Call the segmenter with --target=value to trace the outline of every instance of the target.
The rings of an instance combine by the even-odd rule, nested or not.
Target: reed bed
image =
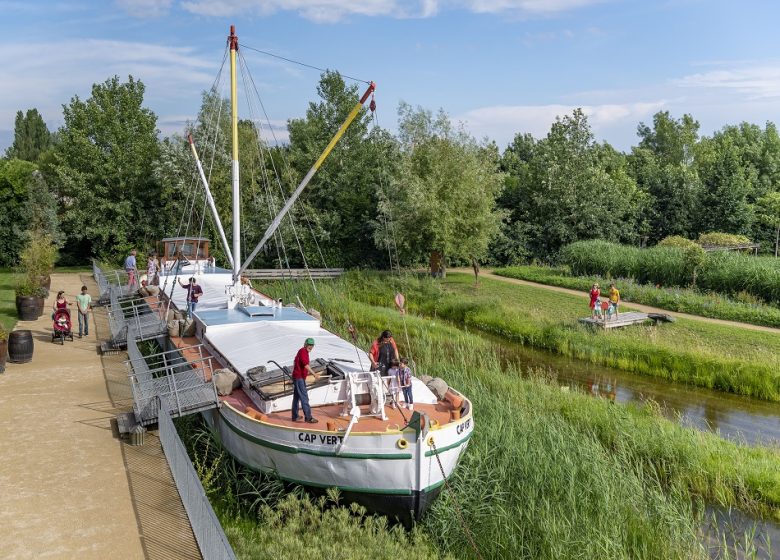
[[[494,270],[497,275],[588,292],[594,283],[599,283],[606,294],[606,288],[612,280],[617,283],[623,301],[653,306],[667,310],[719,319],[735,321],[776,328],[780,328],[780,307],[764,304],[761,300],[742,291],[734,297],[716,293],[707,293],[687,288],[666,288],[648,284],[642,284],[630,279],[618,278],[597,275],[577,276],[572,275],[567,267],[517,266]]]
[[[582,298],[530,286],[514,285],[496,280],[482,279],[478,288],[468,274],[451,274],[442,282],[416,276],[390,277],[375,273],[353,273],[341,281],[352,298],[374,305],[388,305],[397,290],[406,293],[411,311],[430,317],[440,317],[466,327],[478,329],[529,346],[628,371],[772,401],[780,401],[780,338],[773,334],[691,320],[680,319],[676,323],[657,326],[638,326],[606,332],[578,324],[578,318],[589,315],[590,311]]]
[[[701,263],[690,260],[685,250],[680,248],[659,246],[643,249],[598,240],[576,242],[563,248],[560,255],[561,264],[568,265],[574,275],[594,275],[612,277],[630,278],[644,284],[686,287],[693,283],[694,264],[696,264],[696,287],[702,290],[734,295],[747,293],[768,303],[780,302],[780,260],[773,257],[758,257],[741,253],[723,252],[707,253]]]

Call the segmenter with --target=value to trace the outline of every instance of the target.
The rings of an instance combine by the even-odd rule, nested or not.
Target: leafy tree
[[[15,121],[14,140],[12,145],[7,151],[7,157],[33,162],[37,161],[41,153],[51,146],[52,137],[42,117],[35,108],[27,110],[26,115],[19,111],[17,112]]]
[[[778,257],[778,248],[780,244],[780,192],[773,191],[766,194],[758,200],[756,205],[758,212],[758,218],[761,223],[773,228],[775,235],[775,245],[774,256]]]
[[[697,149],[696,163],[701,184],[700,205],[702,210],[698,218],[698,232],[715,231],[740,234],[750,234],[754,216],[748,197],[751,191],[752,183],[749,170],[744,166],[739,148],[729,134],[718,133],[712,138],[702,140]]]
[[[634,148],[629,159],[629,169],[639,188],[649,195],[648,235],[651,242],[657,242],[666,237],[675,235],[690,237],[695,235],[699,186],[698,177],[694,165],[695,149],[698,139],[699,123],[686,113],[680,120],[673,119],[667,110],[654,115],[652,128],[641,122],[638,127],[639,146]]]
[[[419,262],[432,252],[438,252],[447,261],[465,261],[476,264],[486,256],[489,242],[498,231],[502,213],[495,208],[495,200],[503,182],[503,176],[498,170],[498,155],[495,147],[481,146],[461,128],[454,128],[446,114],[442,110],[434,117],[431,112],[402,103],[399,108],[399,129],[403,156],[400,175],[382,206],[382,211],[391,217],[396,226],[399,248],[408,262]]]
[[[28,240],[27,232],[29,228],[31,206],[29,202],[30,185],[36,167],[33,163],[17,159],[0,160],[0,214],[0,266],[11,266],[16,264],[20,254]]]
[[[390,178],[396,174],[398,159],[396,142],[388,133],[376,127],[370,129],[372,117],[366,110],[362,110],[319,170],[300,200],[299,210],[308,212],[303,220],[298,220],[302,227],[307,220],[311,225],[313,233],[320,241],[320,247],[328,266],[381,266],[387,262],[386,254],[373,243],[374,231],[381,226],[378,220],[379,193],[385,189]],[[319,156],[342,124],[362,93],[356,85],[347,86],[338,72],[326,71],[322,75],[317,91],[320,101],[310,103],[305,118],[289,120],[288,125],[290,139],[289,160],[292,172],[288,186],[288,193],[292,191]]]
[[[117,257],[134,246],[152,243],[158,236],[163,225],[154,214],[162,193],[154,180],[153,165],[159,155],[155,114],[143,106],[144,84],[130,77],[124,84],[116,76],[103,83],[93,85],[91,96],[85,101],[75,97],[63,107],[64,125],[59,132],[61,140],[55,147],[50,171],[61,205],[61,224],[66,237],[65,251],[80,262],[91,256]]]
[[[563,246],[576,240],[599,238],[625,242],[636,242],[640,211],[645,199],[628,173],[624,156],[607,145],[596,144],[586,117],[578,108],[572,115],[557,119],[546,138],[536,144],[529,166],[528,178],[518,194],[520,214],[532,254],[541,258],[550,258]]]

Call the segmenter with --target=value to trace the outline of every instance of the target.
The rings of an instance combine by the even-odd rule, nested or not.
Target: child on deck
[[[412,375],[411,369],[408,366],[408,358],[404,357],[400,361],[400,366],[397,371],[398,382],[403,392],[405,404],[403,406],[413,411]]]
[[[389,384],[389,388],[391,395],[391,407],[395,409],[398,407],[397,403],[399,402],[400,392],[398,379],[398,375],[400,370],[398,360],[392,360],[386,375],[390,377]]]

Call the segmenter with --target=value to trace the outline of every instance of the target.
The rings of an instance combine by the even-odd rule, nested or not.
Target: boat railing
[[[159,296],[151,296],[146,298],[136,297],[126,298],[120,296],[120,291],[113,287],[109,291],[110,295],[108,315],[113,345],[124,345],[128,339],[133,338],[140,340],[147,340],[164,334],[167,330],[165,318]]]
[[[214,559],[235,560],[236,557],[228,540],[210,503],[183,443],[172,420],[165,401],[160,398],[157,407],[161,412],[158,423],[159,438],[175,483],[203,558]]]
[[[139,423],[146,425],[156,423],[160,415],[159,400],[164,401],[171,416],[178,417],[216,407],[219,401],[215,385],[209,373],[214,369],[213,357],[203,354],[202,345],[168,351],[144,356],[136,341],[131,338],[127,343],[129,359],[125,362],[133,395],[134,411]],[[185,361],[183,351],[193,354],[197,353],[201,357]]]
[[[128,284],[128,273],[120,269],[105,270],[101,268],[96,260],[92,260],[93,270],[93,276],[98,286],[100,292],[99,297],[99,301],[107,302],[110,296],[111,289],[120,291],[120,296],[128,296],[131,292],[131,288]]]

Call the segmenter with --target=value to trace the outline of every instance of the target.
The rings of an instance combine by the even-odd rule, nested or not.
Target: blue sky
[[[555,117],[583,106],[598,137],[625,151],[636,143],[636,125],[641,121],[649,122],[657,110],[669,110],[676,118],[687,112],[701,122],[703,134],[745,120],[763,125],[768,120],[780,123],[780,5],[773,2],[702,0],[247,0],[106,0],[101,2],[0,0],[0,150],[11,144],[15,111],[38,107],[52,130],[62,124],[61,106],[75,96],[88,97],[92,85],[116,74],[125,80],[129,73],[146,84],[146,105],[156,112],[163,135],[178,131],[197,113],[201,92],[212,84],[219,68],[230,23],[235,23],[241,44],[377,82],[378,122],[394,131],[399,100],[434,110],[441,108],[478,138],[493,138],[502,149],[518,131],[544,136]],[[271,121],[282,130],[287,119],[301,116],[314,98],[319,73],[243,50]]]

